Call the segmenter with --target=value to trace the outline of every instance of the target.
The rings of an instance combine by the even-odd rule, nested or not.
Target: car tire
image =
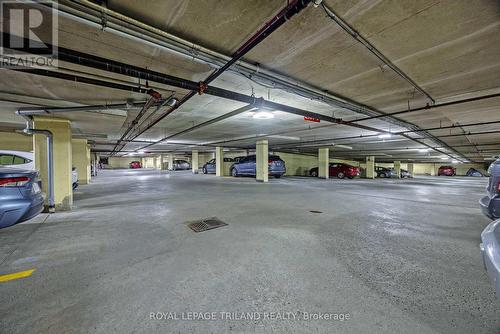
[[[238,177],[238,173],[236,169],[237,168],[232,168],[231,171],[231,175],[234,177]]]
[[[351,176],[348,176],[349,179],[353,179],[355,177]]]
[[[317,177],[318,176],[317,173],[318,175],[317,171],[311,171],[310,174],[311,177]]]
[[[386,174],[384,173],[380,173],[379,176],[381,178],[386,178]]]
[[[207,170],[204,166],[202,170],[203,172],[203,174],[207,174]]]
[[[340,171],[337,175],[337,178],[342,179],[345,177],[345,174],[341,172]]]
[[[282,176],[278,174],[278,175],[273,176],[278,179]]]

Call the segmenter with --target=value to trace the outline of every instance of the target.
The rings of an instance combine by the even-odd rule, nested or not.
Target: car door
[[[211,159],[211,160],[207,162],[206,168],[208,173],[215,173],[216,169],[216,164],[215,159]]]
[[[330,165],[329,172],[329,176],[337,176],[337,175],[339,171],[339,164],[333,163],[331,164]]]

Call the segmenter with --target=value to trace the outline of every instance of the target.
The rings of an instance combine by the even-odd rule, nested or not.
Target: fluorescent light
[[[425,149],[419,149],[419,152],[426,153],[424,152],[429,152],[429,149],[427,148]]]
[[[452,160],[451,163],[455,164],[460,162],[456,160]]]
[[[287,136],[279,135],[271,135],[267,137],[272,138],[279,139],[290,140],[299,141],[300,139],[300,137]]]
[[[341,148],[343,148],[351,150],[354,148],[351,146],[339,144],[332,144],[335,146]]]
[[[387,139],[392,137],[392,134],[388,133],[386,133],[378,135],[378,138],[383,139]]]
[[[253,114],[252,117],[258,119],[270,119],[274,118],[274,114],[270,113],[272,112],[264,111],[258,111]]]
[[[442,157],[439,159],[444,160],[448,160],[448,157]]]

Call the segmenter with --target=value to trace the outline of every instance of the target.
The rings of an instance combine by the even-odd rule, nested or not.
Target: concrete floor
[[[189,173],[146,170],[102,171],[92,185],[82,187],[75,193],[75,211],[47,216],[0,231],[0,275],[35,268],[32,277],[0,283],[0,333],[221,333],[225,332],[280,333],[342,332],[351,333],[491,333],[500,331],[500,306],[484,271],[478,247],[480,233],[489,221],[480,214],[477,201],[484,193],[487,179],[422,177],[411,180],[320,180],[309,178],[285,178],[265,184],[256,183],[252,178],[218,178],[212,175],[193,175]],[[288,319],[224,320],[216,313],[217,320],[150,320],[150,312],[176,312],[177,317],[189,317],[188,312],[261,312],[292,312]],[[212,216],[225,220],[229,226],[197,234],[185,226],[184,222]],[[304,313],[348,313],[351,319],[344,321],[303,319]]]

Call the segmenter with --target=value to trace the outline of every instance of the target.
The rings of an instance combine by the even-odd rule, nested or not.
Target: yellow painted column
[[[72,139],[72,159],[73,167],[77,168],[78,178],[78,184],[86,184],[90,183],[90,150],[87,143],[87,139]]]
[[[397,176],[399,179],[401,176],[401,162],[399,161],[394,161],[394,169]]]
[[[375,169],[374,171],[375,165],[375,157],[373,156],[370,156],[366,157],[366,163],[365,178],[372,179],[376,178],[375,177]]]
[[[256,144],[256,180],[259,182],[268,182],[269,166],[268,140],[259,140]]]
[[[72,142],[71,125],[69,120],[39,116],[34,116],[33,121],[33,125],[35,129],[52,131],[53,136],[54,192],[54,202],[56,210],[71,210],[73,203],[72,178]],[[42,190],[47,193],[48,189],[47,151],[46,144],[46,136],[38,134],[33,136],[34,157],[36,169],[40,171],[40,175],[42,180]],[[45,202],[48,203],[48,197]]]
[[[198,151],[196,150],[192,150],[192,157],[191,159],[192,171],[194,174],[198,174],[199,164],[199,158]]]
[[[411,176],[413,177],[414,175],[414,163],[408,163],[407,165],[407,169]]]
[[[431,164],[430,167],[430,174],[431,176],[435,176],[437,173],[436,174],[436,169],[435,164]]]
[[[216,176],[224,176],[224,156],[223,147],[216,147],[215,153],[216,165]]]
[[[319,178],[328,179],[329,177],[329,148],[319,148],[318,155],[318,161],[319,165],[318,170],[318,176]]]

